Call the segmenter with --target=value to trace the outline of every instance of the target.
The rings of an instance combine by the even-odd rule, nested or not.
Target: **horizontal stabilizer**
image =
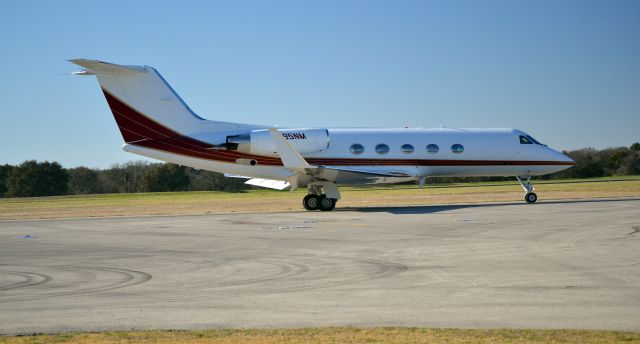
[[[290,186],[291,185],[287,182],[278,180],[262,179],[258,178],[254,178],[245,182],[245,184],[251,185],[268,188],[280,190],[282,190]]]

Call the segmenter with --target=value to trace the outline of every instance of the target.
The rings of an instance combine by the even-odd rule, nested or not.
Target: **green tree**
[[[636,142],[637,143],[633,143],[630,147],[630,149],[636,151],[640,151],[640,143]]]
[[[605,175],[604,164],[600,156],[600,152],[592,148],[587,148],[568,152],[568,154],[576,163],[572,169],[567,170],[568,177],[579,178],[601,177]]]
[[[640,150],[630,150],[630,154],[628,154],[622,162],[620,168],[616,172],[616,174],[621,175],[636,175],[640,174]]]
[[[110,169],[99,172],[99,179],[103,188],[103,192],[112,193],[133,193],[143,191],[142,180],[145,172],[155,166],[143,161],[131,161],[124,164],[118,164],[112,165]]]
[[[24,162],[18,166],[12,168],[7,177],[6,184],[7,189],[6,194],[9,197],[27,197],[42,196],[61,195],[67,193],[68,174],[59,163],[46,161],[41,163],[33,160]]]
[[[616,148],[611,148],[605,149],[599,152],[599,154],[603,162],[603,166],[605,169],[607,175],[612,175],[617,174],[617,172],[621,167],[626,158],[631,152],[628,148],[624,147],[618,147]]]
[[[102,192],[101,182],[98,177],[98,172],[92,169],[85,167],[76,167],[68,170],[69,177],[68,186],[69,193],[74,194],[93,194]]]
[[[0,197],[4,197],[4,195],[6,192],[6,181],[8,176],[10,172],[13,168],[13,166],[6,164],[4,165],[0,165]]]
[[[178,191],[183,191],[187,190],[190,182],[189,176],[186,173],[185,168],[186,167],[168,163],[166,164],[162,164],[154,165],[153,167],[146,171],[142,179],[142,190],[146,191],[155,192]]]

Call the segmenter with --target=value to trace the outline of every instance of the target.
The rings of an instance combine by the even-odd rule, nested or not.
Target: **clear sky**
[[[122,140],[95,78],[64,75],[78,69],[65,60],[82,57],[124,64],[154,65],[197,114],[208,119],[298,127],[440,127],[508,127],[522,129],[555,149],[620,146],[640,141],[640,1],[551,0],[547,1],[347,1],[49,1],[1,0],[0,11],[0,163],[17,164],[27,159],[56,160],[67,166],[104,167],[140,157],[120,151]]]

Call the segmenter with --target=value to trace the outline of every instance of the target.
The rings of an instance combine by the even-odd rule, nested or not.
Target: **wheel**
[[[310,194],[306,196],[305,196],[303,200],[303,205],[306,210],[317,210],[320,206],[320,197],[316,195]]]
[[[323,211],[330,211],[334,209],[336,204],[337,200],[332,198],[328,198],[324,195],[322,195],[320,201],[320,210]]]
[[[537,196],[536,194],[532,192],[527,192],[529,193],[526,193],[524,198],[527,203],[535,203],[537,200]]]

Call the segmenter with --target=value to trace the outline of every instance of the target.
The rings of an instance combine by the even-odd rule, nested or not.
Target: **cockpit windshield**
[[[544,145],[539,142],[540,141],[535,140],[532,136],[524,134],[519,136],[519,140],[520,144],[531,144]]]
[[[538,141],[533,138],[532,136],[528,135],[525,136],[529,139],[534,143],[540,145],[544,145],[542,144]]]
[[[523,135],[521,135],[519,136],[520,144],[533,144],[533,143],[530,139]]]

